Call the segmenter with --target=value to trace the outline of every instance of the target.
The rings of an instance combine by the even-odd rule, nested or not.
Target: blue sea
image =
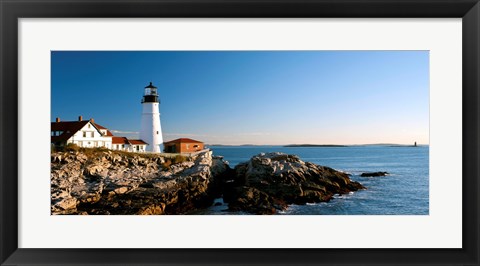
[[[334,199],[329,202],[303,205],[291,205],[286,211],[278,214],[303,215],[429,215],[429,146],[414,147],[410,146],[380,145],[360,145],[358,146],[334,147],[294,147],[272,146],[209,146],[214,155],[224,156],[225,160],[229,162],[232,168],[239,163],[248,160],[254,155],[264,152],[280,152],[298,155],[301,160],[329,167],[349,173],[352,179],[364,185],[367,189],[344,195],[336,195]],[[197,214],[237,214],[226,211],[228,205],[224,205],[212,207]],[[375,172],[378,171],[385,171],[391,174],[383,177],[361,177],[360,174],[364,172]],[[221,198],[216,200],[222,202]]]

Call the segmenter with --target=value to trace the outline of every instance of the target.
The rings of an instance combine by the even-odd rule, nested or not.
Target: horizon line
[[[375,143],[353,144],[314,144],[310,143],[294,144],[245,144],[223,144],[217,143],[213,144],[205,143],[205,145],[216,146],[300,146],[304,145],[305,146],[309,145],[314,146],[357,146],[378,145],[386,145],[407,146],[414,146],[414,144],[410,144],[388,143]],[[429,146],[429,144],[421,143],[417,143],[417,146],[421,145],[424,146]]]

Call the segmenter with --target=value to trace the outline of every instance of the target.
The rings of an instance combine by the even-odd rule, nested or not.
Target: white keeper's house
[[[141,140],[135,139],[129,139],[125,137],[116,137],[106,128],[94,122],[94,119],[84,120],[80,115],[78,121],[60,121],[60,118],[56,118],[56,122],[51,122],[51,144],[57,147],[63,147],[70,143],[75,144],[80,147],[87,147],[92,148],[99,147],[103,147],[114,150],[118,150],[134,152],[145,152],[148,144]]]

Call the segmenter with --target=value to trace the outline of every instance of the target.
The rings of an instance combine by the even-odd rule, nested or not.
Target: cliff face
[[[179,160],[169,165],[174,159],[167,159],[157,155],[122,153],[106,151],[91,153],[75,152],[51,153],[51,214],[180,214],[200,208],[209,207],[212,203],[214,198],[221,195],[220,180],[232,170],[221,158],[213,157],[211,151],[205,152],[191,158]]]

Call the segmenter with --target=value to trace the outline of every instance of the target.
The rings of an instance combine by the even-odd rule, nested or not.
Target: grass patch
[[[80,147],[75,144],[70,143],[65,146],[59,147],[51,146],[51,153],[63,152],[74,153],[80,153],[84,155],[89,159],[99,158],[106,155],[106,153],[113,155],[118,155],[126,159],[130,159],[136,157],[148,159],[163,158],[165,162],[161,164],[164,169],[169,169],[171,165],[185,162],[191,159],[185,156],[177,155],[174,157],[168,157],[161,154],[150,153],[136,152],[132,152],[116,150],[111,150],[104,147],[89,148],[85,147]]]

